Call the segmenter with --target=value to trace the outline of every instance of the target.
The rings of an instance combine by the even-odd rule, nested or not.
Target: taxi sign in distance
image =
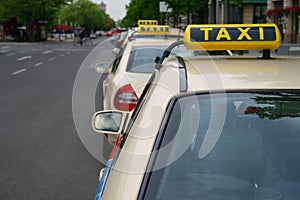
[[[169,26],[165,25],[161,25],[157,26],[139,26],[138,28],[138,32],[142,34],[148,34],[163,35],[170,34],[171,29],[170,28]]]
[[[145,25],[143,26],[152,25],[158,25],[158,21],[156,20],[138,20],[138,26]]]

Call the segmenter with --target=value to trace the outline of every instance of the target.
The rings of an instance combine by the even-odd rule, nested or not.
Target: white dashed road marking
[[[6,56],[12,56],[16,54],[14,53],[10,53],[6,54]]]
[[[21,57],[16,60],[21,61],[28,59],[31,59],[33,57],[31,56],[23,56],[25,57]]]
[[[42,63],[44,62],[38,62],[40,63],[36,63],[34,66],[36,67],[44,64]]]
[[[48,51],[43,52],[43,54],[48,54],[54,52],[52,50],[48,50]]]
[[[56,59],[55,57],[51,57],[53,58],[48,59],[48,61],[52,61]]]
[[[24,68],[22,69],[21,69],[12,73],[12,75],[16,75],[26,71],[28,69]]]
[[[59,57],[63,57],[64,55],[65,54],[60,54]]]

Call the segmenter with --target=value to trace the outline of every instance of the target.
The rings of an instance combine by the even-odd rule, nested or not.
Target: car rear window
[[[137,47],[135,48],[131,51],[127,67],[127,71],[129,72],[140,73],[151,73],[154,71],[155,67],[155,59],[157,56],[161,56],[163,52],[167,46],[150,46],[152,47],[146,46],[140,46],[142,47]]]
[[[139,73],[151,73],[154,71],[155,67],[155,63],[154,61],[157,56],[162,56],[163,51],[168,47],[166,46],[139,46],[141,47],[136,47],[131,51],[126,71],[128,72]],[[194,51],[186,49],[187,48],[182,45],[181,45],[174,48],[171,53],[171,56],[177,55],[178,56],[184,57],[193,56],[203,56],[224,55],[230,55],[230,53],[226,50],[208,51],[202,50]]]
[[[145,199],[220,199],[224,200],[241,199],[300,199],[300,96],[299,91],[287,92],[262,92],[232,93],[220,94],[206,94],[186,96],[178,99],[169,115],[169,121],[163,135],[162,144],[158,152],[147,186]]]

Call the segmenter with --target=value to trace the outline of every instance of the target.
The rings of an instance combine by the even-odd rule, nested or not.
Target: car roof
[[[265,60],[260,59],[255,56],[229,56],[214,56],[214,58],[207,56],[203,56],[199,57],[194,57],[184,58],[184,60],[186,67],[188,86],[188,91],[203,90],[220,90],[224,89],[228,90],[249,89],[285,89],[300,88],[300,81],[297,77],[300,71],[299,67],[300,57],[277,57],[273,59]],[[220,81],[220,84],[209,84],[210,80]],[[172,58],[165,61],[166,62],[174,61],[177,58]],[[176,65],[165,65],[166,68],[171,67],[175,68]],[[168,73],[165,70],[164,73]]]
[[[154,46],[168,45],[170,44],[177,40],[176,38],[170,38],[159,37],[155,38],[136,38],[136,39],[131,41],[131,43],[135,46],[147,46],[145,45]]]
[[[158,34],[148,33],[140,33],[138,30],[138,28],[134,28],[130,30],[130,34],[129,37],[134,38],[151,38],[159,36],[161,37],[172,38],[178,38],[183,37],[184,33],[181,29],[175,28],[170,28],[170,30],[169,34],[164,34],[156,33]]]

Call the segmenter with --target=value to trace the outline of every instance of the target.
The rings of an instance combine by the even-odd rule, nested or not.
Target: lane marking
[[[12,56],[16,54],[14,53],[10,53],[6,54],[6,56]]]
[[[65,54],[60,54],[59,57],[63,57],[64,55]]]
[[[31,56],[23,56],[25,57],[21,57],[16,60],[21,61],[28,59],[31,59],[33,57]]]
[[[55,57],[51,57],[53,58],[48,59],[48,61],[52,61],[56,59]]]
[[[43,54],[48,54],[54,52],[52,50],[48,50],[48,51],[43,52]]]
[[[69,52],[66,52],[66,54],[70,54],[72,52],[67,51]]]
[[[0,48],[5,49],[7,49],[11,47],[9,46],[3,46]]]
[[[6,49],[2,50],[1,48],[0,54],[1,52],[2,54],[10,52],[10,50],[4,50]]]
[[[22,69],[21,69],[12,73],[12,75],[16,75],[26,71],[28,69],[24,68]]]
[[[38,62],[40,63],[36,63],[34,66],[36,67],[44,64],[43,62]]]

